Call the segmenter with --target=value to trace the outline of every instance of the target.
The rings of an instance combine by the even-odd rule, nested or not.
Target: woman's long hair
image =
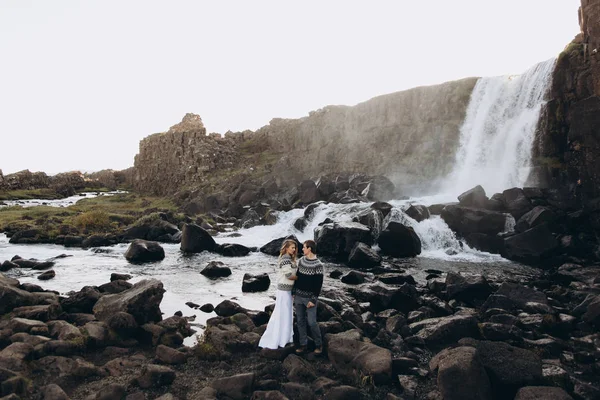
[[[295,245],[297,249],[298,246],[296,241],[292,239],[286,239],[282,244],[281,251],[280,249],[279,261],[286,253],[287,255],[287,250],[291,245]],[[292,262],[295,264],[296,262],[297,251],[291,255]]]

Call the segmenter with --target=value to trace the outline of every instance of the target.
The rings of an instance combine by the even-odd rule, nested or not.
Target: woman
[[[291,291],[296,279],[296,261],[297,249],[296,240],[288,239],[283,242],[280,253],[278,265],[278,276],[275,308],[270,318],[266,329],[259,343],[259,347],[273,349],[286,346],[286,344],[293,342],[293,308]]]

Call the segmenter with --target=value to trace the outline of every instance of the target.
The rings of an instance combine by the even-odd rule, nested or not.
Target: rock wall
[[[211,177],[224,171],[245,168],[251,179],[257,163],[269,163],[269,176],[281,181],[296,182],[305,178],[340,172],[359,172],[375,175],[386,175],[398,186],[429,185],[433,179],[445,175],[452,167],[459,139],[459,132],[476,78],[469,78],[433,86],[421,87],[377,97],[355,106],[328,106],[299,119],[273,119],[270,124],[254,132],[228,133],[223,136],[216,134],[207,135],[199,115],[187,114],[181,123],[172,127],[168,132],[149,136],[140,142],[140,150],[135,160],[135,188],[143,192],[163,195],[176,193],[181,188],[205,184]]]
[[[568,189],[584,201],[600,196],[600,0],[582,0],[579,15],[581,31],[559,56],[553,77],[550,99],[540,122],[539,146],[536,150],[535,159],[536,164],[548,168],[552,184]]]

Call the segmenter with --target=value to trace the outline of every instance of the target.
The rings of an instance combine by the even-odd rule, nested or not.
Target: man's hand
[[[309,301],[307,304],[306,308],[307,306],[307,308],[311,308],[315,306],[315,304]]]

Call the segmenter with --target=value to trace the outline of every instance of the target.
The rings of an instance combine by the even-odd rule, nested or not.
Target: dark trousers
[[[322,347],[322,341],[320,329],[317,322],[317,306],[315,301],[315,307],[307,308],[307,304],[311,300],[303,297],[295,296],[294,299],[299,337],[299,344],[302,346],[306,346],[308,341],[307,336],[307,323],[311,331],[311,335],[314,340],[316,348]]]

